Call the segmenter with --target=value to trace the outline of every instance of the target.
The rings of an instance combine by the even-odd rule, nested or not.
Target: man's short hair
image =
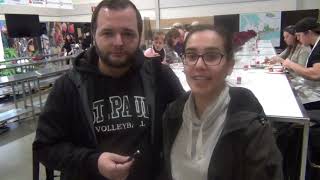
[[[94,37],[97,27],[97,22],[98,16],[100,9],[105,7],[106,8],[113,10],[121,10],[125,9],[129,7],[132,7],[136,13],[137,23],[138,31],[140,39],[141,37],[143,24],[140,12],[138,10],[134,4],[129,0],[102,0],[95,9],[92,15],[91,24],[91,28],[92,36]]]

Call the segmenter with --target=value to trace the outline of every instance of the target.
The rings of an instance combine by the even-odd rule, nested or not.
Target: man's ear
[[[96,35],[92,34],[92,45],[95,46],[96,46],[95,36]]]

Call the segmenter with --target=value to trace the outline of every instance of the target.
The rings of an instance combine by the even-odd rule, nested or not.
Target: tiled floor
[[[31,120],[26,120],[21,123],[15,123],[9,124],[11,129],[7,132],[1,135],[0,136],[0,180],[32,180],[32,143],[34,139],[36,124],[32,118]],[[44,168],[42,165],[40,168],[40,178],[44,180],[45,176]]]
[[[2,180],[19,180],[32,179],[32,148],[31,148],[35,133],[31,133],[31,134],[25,136],[0,147],[0,176]]]
[[[30,118],[27,118],[7,124],[9,131],[0,134],[0,180],[32,180],[32,145],[34,138],[37,125],[37,120]],[[0,104],[0,112],[7,111],[15,106],[9,102]],[[45,179],[43,165],[40,168],[40,175],[41,179]]]

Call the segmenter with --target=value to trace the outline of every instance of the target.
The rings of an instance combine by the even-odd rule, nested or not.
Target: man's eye
[[[104,35],[108,37],[111,37],[115,34],[112,32],[104,32]]]
[[[125,32],[124,31],[123,36],[128,37],[130,38],[135,37],[135,33],[129,32]]]

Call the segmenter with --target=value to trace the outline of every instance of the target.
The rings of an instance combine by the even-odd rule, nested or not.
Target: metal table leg
[[[18,83],[16,82],[12,82],[14,83],[11,83],[12,92],[13,94],[13,98],[16,110],[17,108],[18,110],[18,105],[16,91],[15,86],[16,84],[18,89]],[[18,118],[18,122],[20,123],[20,116],[16,117]],[[17,90],[17,94],[19,91],[20,90]]]
[[[42,94],[40,84],[40,80],[38,77],[36,80],[39,97],[40,109],[41,111],[42,109],[42,105],[43,107],[42,102],[42,96],[41,98]]]
[[[32,80],[28,80],[30,81],[27,81],[28,85],[28,87],[30,95],[30,100],[32,112],[32,116],[34,120],[36,120],[35,115],[35,111],[33,101],[33,95],[31,86],[30,82],[31,84]]]
[[[307,122],[304,124],[303,135],[302,150],[301,155],[301,159],[300,176],[300,180],[305,180],[305,176],[306,168],[308,147],[309,131],[309,122]]]

